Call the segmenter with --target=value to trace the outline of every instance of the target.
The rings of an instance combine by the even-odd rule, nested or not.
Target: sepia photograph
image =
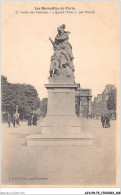
[[[119,42],[120,34],[119,29],[120,5],[120,1],[16,1],[2,1],[1,4],[1,185],[5,188],[57,188],[119,188],[119,148],[120,144],[119,123],[119,62],[120,58],[119,53]]]

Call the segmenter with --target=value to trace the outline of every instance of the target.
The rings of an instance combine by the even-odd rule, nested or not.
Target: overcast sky
[[[9,82],[14,83],[24,83],[33,85],[37,90],[40,98],[47,97],[47,92],[44,86],[48,81],[50,62],[51,57],[53,54],[53,49],[48,37],[54,39],[57,33],[57,27],[62,24],[66,24],[66,30],[71,32],[69,39],[70,45],[71,43],[74,57],[75,75],[75,81],[80,84],[81,88],[88,88],[92,89],[92,95],[95,96],[103,91],[107,83],[108,84],[113,84],[118,85],[119,77],[119,2],[109,1],[106,2],[102,1],[95,2],[86,1],[78,2],[72,1],[68,2],[58,2],[56,1],[52,2],[30,1],[23,2],[19,1],[7,2],[8,1],[2,2],[2,13],[1,11],[2,25],[2,74],[7,77]],[[96,13],[85,14],[87,13],[79,14],[51,14],[53,13],[45,14],[16,14],[16,11],[35,11],[34,7],[43,7],[41,6],[50,7],[75,7],[77,12],[80,11],[93,11]]]

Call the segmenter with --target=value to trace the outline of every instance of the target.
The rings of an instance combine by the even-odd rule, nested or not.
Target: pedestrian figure
[[[15,128],[16,119],[15,115],[13,115],[13,125]]]
[[[110,126],[110,118],[108,114],[106,116],[106,123],[105,128],[109,128]]]
[[[19,120],[20,122],[19,116],[20,115],[16,115],[16,123],[20,128]]]
[[[13,126],[16,127],[17,127],[17,124],[20,128],[19,120],[20,122],[19,115],[20,114],[16,113],[13,115]]]
[[[11,120],[11,117],[9,113],[8,114],[7,121],[10,129]]]
[[[104,128],[105,127],[106,119],[105,115],[103,114],[101,117],[102,127]]]
[[[33,125],[37,125],[37,115],[34,115],[33,120]]]
[[[32,116],[30,114],[28,117],[28,126],[31,126],[32,124]]]

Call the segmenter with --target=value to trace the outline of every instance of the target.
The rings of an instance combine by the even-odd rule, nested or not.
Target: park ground
[[[94,138],[94,143],[90,147],[89,145],[85,146],[26,146],[26,136],[30,135],[34,133],[41,133],[40,120],[37,126],[27,126],[27,122],[21,122],[19,127],[13,129],[13,125],[10,129],[7,124],[2,124],[1,127],[2,141],[1,139],[2,147],[1,151],[2,153],[2,185],[24,185],[25,188],[28,185],[59,185],[60,187],[65,185],[68,186],[95,186],[99,187],[101,186],[105,187],[116,186],[116,142],[117,124],[116,120],[111,120],[111,128],[102,128],[100,120],[92,119],[81,118],[82,131],[87,131],[93,134]]]

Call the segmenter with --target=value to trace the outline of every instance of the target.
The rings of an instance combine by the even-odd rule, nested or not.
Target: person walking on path
[[[37,115],[34,115],[33,120],[33,125],[37,125]]]
[[[19,115],[20,114],[16,113],[13,115],[13,126],[15,127],[19,126],[20,128],[19,120],[20,122]]]
[[[104,113],[101,117],[102,126],[104,129],[106,120]]]
[[[16,124],[20,127],[19,121],[20,123],[19,115],[20,114],[16,115]]]
[[[105,128],[109,128],[110,126],[110,118],[108,113],[106,116],[106,123]]]
[[[28,116],[28,126],[31,126],[32,124],[32,115],[30,113]]]
[[[13,116],[13,121],[12,119],[13,123],[14,128],[15,127],[16,119],[14,114]]]
[[[8,114],[7,121],[10,129],[11,123],[11,117],[9,113]]]

